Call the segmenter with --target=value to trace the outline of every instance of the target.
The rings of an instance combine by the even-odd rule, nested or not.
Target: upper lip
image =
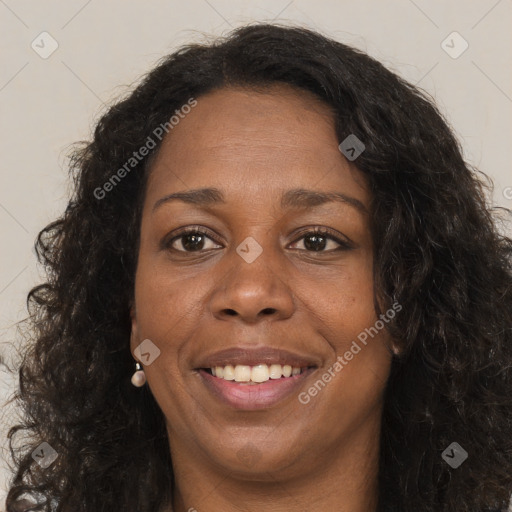
[[[203,357],[195,367],[198,368],[210,368],[218,366],[237,365],[244,365],[253,366],[259,364],[274,364],[289,365],[293,367],[302,367],[319,366],[319,362],[316,357],[298,354],[287,350],[268,346],[253,348],[234,347],[225,349]]]

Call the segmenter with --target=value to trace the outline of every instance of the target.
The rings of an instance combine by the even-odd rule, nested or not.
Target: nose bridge
[[[237,272],[239,284],[255,282],[261,288],[266,288],[273,289],[277,285],[276,281],[282,282],[283,277],[278,274],[282,272],[281,265],[280,256],[273,244],[268,233],[263,240],[263,235],[258,237],[262,241],[261,245],[253,236],[246,237],[242,242],[238,244],[235,251],[239,259],[234,257],[235,272]]]
[[[269,231],[248,236],[240,242],[230,252],[228,256],[228,271],[214,295],[211,306],[213,314],[217,316],[229,315],[241,317],[248,321],[253,321],[260,316],[272,314],[281,319],[292,314],[293,308],[292,294],[286,277],[283,273],[283,266],[278,251],[270,239]],[[260,239],[261,243],[256,238]]]

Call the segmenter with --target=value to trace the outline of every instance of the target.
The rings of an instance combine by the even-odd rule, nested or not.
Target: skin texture
[[[320,366],[305,381],[300,391],[305,391],[345,353],[359,334],[378,320],[373,305],[373,254],[368,215],[346,203],[331,202],[313,207],[280,209],[281,193],[296,188],[342,193],[357,199],[369,210],[371,197],[361,173],[339,152],[333,119],[327,107],[308,93],[276,84],[264,91],[227,87],[198,98],[198,105],[168,134],[151,169],[144,202],[132,324],[131,351],[147,337],[161,350],[160,356],[145,368],[147,383],[165,415],[175,474],[174,511],[181,512],[193,507],[202,512],[264,509],[269,511],[338,510],[358,512],[375,510],[382,397],[391,362],[391,342],[384,328],[307,404],[301,404],[295,393],[277,405],[258,411],[236,410],[218,400],[207,390],[193,364],[201,357],[226,348],[272,346],[311,356]],[[155,203],[169,193],[213,186],[223,192],[227,203],[204,208],[180,201],[166,202],[154,210]],[[198,225],[210,231],[201,250],[185,252],[187,236],[170,241],[179,228]],[[304,242],[314,227],[333,229],[338,239],[350,241],[349,249],[337,250],[340,244],[328,238],[319,251],[308,249]],[[248,237],[254,238],[264,251],[253,263],[247,263],[235,250]]]

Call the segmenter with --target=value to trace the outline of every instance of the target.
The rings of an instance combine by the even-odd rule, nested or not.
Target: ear
[[[133,352],[137,345],[138,345],[137,340],[139,339],[138,334],[138,328],[137,323],[135,306],[132,304],[130,307],[131,328],[130,343],[130,350],[133,357]]]

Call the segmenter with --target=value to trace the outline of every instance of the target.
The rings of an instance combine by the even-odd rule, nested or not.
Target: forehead
[[[334,116],[329,107],[311,93],[300,91],[286,85],[275,85],[263,90],[240,88],[224,88],[197,98],[197,105],[174,126],[165,137],[151,169],[147,191],[147,196],[208,186],[222,189],[228,199],[249,195],[253,201],[258,194],[268,196],[270,190],[284,191],[293,187],[355,193],[363,203],[368,203],[369,198],[362,174],[341,155],[334,126]]]

